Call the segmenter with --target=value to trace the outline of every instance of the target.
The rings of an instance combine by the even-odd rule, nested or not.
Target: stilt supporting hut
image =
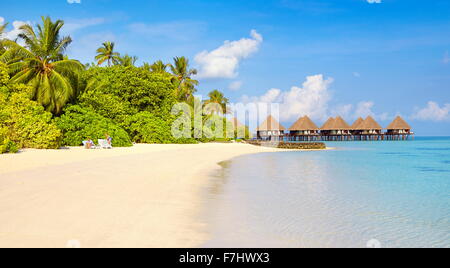
[[[385,135],[385,139],[388,140],[407,140],[411,137],[414,137],[414,133],[411,131],[411,127],[401,116],[397,116],[391,124],[387,127],[387,131]]]
[[[353,124],[351,127],[351,135],[352,133],[353,140],[360,140],[361,136],[361,135],[363,131],[364,130],[360,129],[361,124],[365,121],[364,120],[362,117],[359,117]]]
[[[357,126],[357,130],[355,131],[359,134],[356,135],[356,139],[359,140],[383,140],[384,138],[382,131],[383,128],[377,123],[373,117],[369,116],[368,116],[364,121]]]
[[[323,125],[320,129],[320,131],[321,139],[325,141],[330,137],[333,135],[333,131],[335,119],[332,117],[330,117]]]
[[[322,140],[329,141],[345,141],[350,140],[352,139],[351,132],[351,128],[348,124],[342,117],[339,116],[335,118],[329,118],[324,124],[321,129],[321,136]]]
[[[284,135],[286,130],[273,116],[269,116],[257,129],[257,139],[267,141],[281,141],[284,139]]]
[[[320,140],[319,128],[318,127],[308,116],[304,116],[299,119],[293,124],[289,130],[290,134],[289,132],[288,139],[291,141],[316,141]]]

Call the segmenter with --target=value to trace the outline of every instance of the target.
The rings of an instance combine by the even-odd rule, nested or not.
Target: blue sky
[[[406,117],[419,135],[450,135],[450,1],[382,0],[378,3],[371,3],[367,0],[257,0],[239,0],[202,1],[198,0],[142,1],[83,0],[79,3],[68,4],[67,0],[9,1],[7,11],[0,12],[0,18],[10,23],[8,37],[15,35],[13,21],[17,26],[22,22],[38,23],[43,14],[66,21],[66,32],[75,40],[67,53],[84,62],[92,62],[96,49],[104,41],[115,41],[119,52],[138,56],[141,63],[161,59],[168,62],[175,56],[187,56],[193,66],[200,70],[200,82],[199,93],[204,95],[212,89],[222,90],[233,102],[248,101],[272,101],[282,103],[282,122],[288,127],[299,115],[308,114],[319,124],[328,116],[340,114],[350,122],[358,116],[373,115],[384,127],[398,114]]]

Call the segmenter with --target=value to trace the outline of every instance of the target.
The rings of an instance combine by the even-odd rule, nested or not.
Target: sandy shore
[[[220,167],[217,163],[242,155],[264,152],[272,152],[280,150],[241,144],[201,144],[197,145],[137,145],[131,148],[116,148],[112,150],[85,150],[81,148],[74,148],[59,150],[28,150],[15,155],[0,155],[0,247],[64,247],[68,245],[86,247],[195,247],[200,245],[208,238],[205,232],[205,223],[201,222],[198,215],[202,201],[200,191],[208,179],[209,174]]]

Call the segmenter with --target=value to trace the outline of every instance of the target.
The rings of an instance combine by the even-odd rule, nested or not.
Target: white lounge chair
[[[111,149],[113,148],[112,145],[109,144],[107,140],[101,139],[99,139],[98,142],[100,148],[105,149]]]
[[[83,141],[82,143],[84,148],[88,149],[87,148],[87,141]],[[92,145],[90,149],[97,149],[98,148],[95,144],[93,145]]]

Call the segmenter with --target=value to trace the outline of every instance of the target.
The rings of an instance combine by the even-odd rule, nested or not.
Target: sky
[[[0,23],[9,22],[6,38],[14,39],[22,23],[38,23],[42,15],[65,21],[64,34],[71,36],[74,40],[67,52],[70,56],[86,63],[94,61],[95,51],[104,41],[115,41],[118,52],[138,56],[139,64],[161,60],[171,62],[174,56],[186,56],[199,72],[196,78],[200,81],[198,94],[203,95],[214,89],[222,90],[232,103],[262,102],[279,103],[282,124],[288,127],[301,116],[308,115],[318,124],[322,123],[330,116],[341,115],[350,123],[360,116],[372,115],[384,127],[398,115],[404,116],[419,136],[450,136],[450,0],[338,0],[171,0],[122,1],[106,0],[22,0],[8,2],[7,8],[0,11]]]

